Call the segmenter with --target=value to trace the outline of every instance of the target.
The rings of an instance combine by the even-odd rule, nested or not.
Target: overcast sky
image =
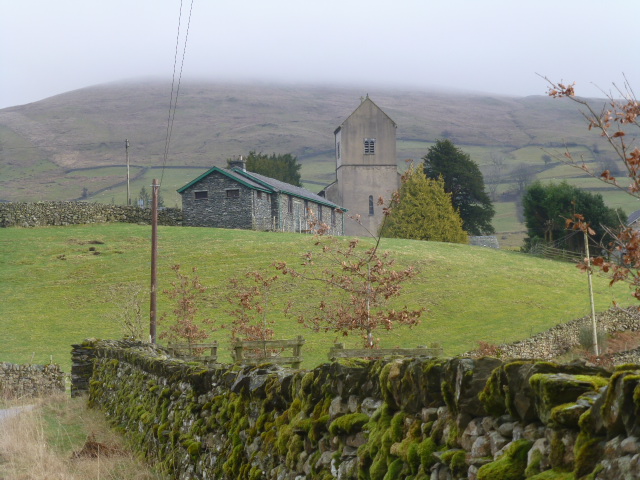
[[[640,17],[640,0],[560,0],[192,0],[183,0],[179,51],[182,55],[189,10],[193,5],[183,73],[184,78],[346,85],[366,90],[382,86],[415,89],[450,89],[524,96],[545,94],[546,84],[536,73],[545,75],[554,80],[577,81],[577,92],[586,96],[604,96],[593,84],[609,92],[613,82],[622,83],[624,72],[631,84],[640,89],[639,40],[633,26]],[[32,102],[71,90],[102,83],[146,77],[172,78],[181,1],[177,0],[0,0],[0,108]]]

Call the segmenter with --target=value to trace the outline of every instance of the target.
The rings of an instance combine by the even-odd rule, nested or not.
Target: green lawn
[[[123,330],[107,316],[121,308],[118,302],[109,302],[106,291],[111,285],[130,282],[149,286],[150,254],[150,226],[111,224],[28,229],[14,228],[0,229],[0,361],[46,363],[52,359],[70,371],[70,345],[89,337],[120,338]],[[420,273],[406,288],[398,305],[427,308],[421,324],[413,329],[401,328],[379,333],[382,346],[415,346],[438,342],[444,346],[446,354],[453,355],[475,347],[480,340],[496,343],[521,339],[555,325],[589,313],[587,278],[572,265],[537,258],[518,253],[442,243],[384,239],[381,248],[394,252],[400,266],[414,265]],[[269,266],[275,260],[297,262],[301,253],[312,246],[313,237],[291,234],[185,227],[159,227],[159,267],[160,291],[174,279],[171,265],[180,264],[185,271],[197,265],[201,279],[213,292],[220,291],[231,275]],[[306,368],[324,362],[331,342],[338,338],[335,333],[317,334],[304,329],[292,319],[277,318],[277,337],[286,339],[302,333],[307,341],[304,350]],[[606,278],[595,277],[597,310],[605,310],[614,299],[623,304],[631,301],[627,287],[609,288]],[[309,307],[321,297],[315,285],[298,285],[302,289],[289,292],[284,296]],[[218,302],[207,313],[222,323],[228,322],[224,304]],[[213,335],[221,342],[223,360],[227,358],[228,331],[222,330]],[[159,294],[159,313],[170,310],[166,298]],[[356,347],[360,339],[356,336],[338,339]]]

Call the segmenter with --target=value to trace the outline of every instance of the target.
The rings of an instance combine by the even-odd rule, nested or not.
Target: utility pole
[[[158,194],[159,184],[157,183],[157,179],[153,179],[152,190],[152,215],[151,219],[152,229],[151,267],[151,281],[150,304],[150,342],[154,345],[156,342],[157,307],[157,255],[158,245],[157,234],[158,212]]]
[[[128,152],[129,146],[129,142],[127,138],[125,141],[126,160],[127,172],[127,201],[125,205],[130,206],[131,202],[130,201],[130,175],[129,156]]]
[[[594,353],[597,357],[599,354],[599,349],[597,335],[597,327],[593,293],[592,282],[592,274],[590,258],[589,247],[589,238],[586,228],[584,231],[584,237],[586,258],[589,290],[591,307],[592,323],[593,345]]]

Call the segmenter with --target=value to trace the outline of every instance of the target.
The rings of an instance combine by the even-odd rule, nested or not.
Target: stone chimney
[[[241,170],[246,172],[246,163],[242,156],[240,156],[236,159],[233,159],[228,162],[228,165],[230,169],[236,168],[240,168]]]

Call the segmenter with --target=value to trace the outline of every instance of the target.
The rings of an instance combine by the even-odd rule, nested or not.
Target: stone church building
[[[183,224],[193,226],[298,232],[308,232],[312,216],[328,225],[331,234],[337,235],[368,236],[377,234],[383,219],[383,207],[377,203],[381,196],[387,205],[392,195],[401,186],[396,160],[396,123],[367,96],[356,109],[335,131],[336,180],[318,194],[247,170],[242,159],[226,168],[214,167],[178,190],[182,198]]]
[[[383,211],[377,200],[382,197],[387,205],[392,194],[400,188],[400,176],[397,169],[396,148],[396,132],[397,126],[394,121],[373,102],[367,95],[356,109],[334,132],[335,139],[336,180],[319,193],[332,203],[343,206],[348,212],[348,217],[359,217],[359,223],[348,218],[344,222],[344,235],[376,235],[383,219]]]

